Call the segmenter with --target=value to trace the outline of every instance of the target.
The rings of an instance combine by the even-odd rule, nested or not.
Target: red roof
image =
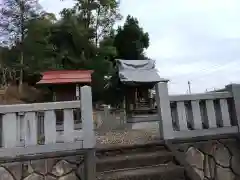
[[[94,72],[91,70],[57,70],[55,71],[50,71],[42,73],[43,77],[42,78],[37,84],[59,84],[76,83],[90,83],[91,81],[91,74]]]

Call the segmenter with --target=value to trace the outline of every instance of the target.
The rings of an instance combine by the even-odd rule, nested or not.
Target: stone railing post
[[[173,130],[171,113],[169,97],[168,90],[168,86],[167,81],[163,81],[165,82],[160,82],[155,86],[156,92],[156,100],[158,111],[158,112],[160,119],[159,124],[160,134],[160,138],[163,139],[172,139],[174,138],[173,134]]]
[[[92,180],[96,179],[96,163],[95,150],[96,140],[94,130],[93,114],[92,101],[92,96],[91,87],[87,86],[83,86],[82,88],[81,86],[81,101],[80,99],[81,105],[81,113],[82,121],[83,141],[83,149],[87,149],[86,153],[84,157],[84,175],[86,180]]]
[[[236,113],[237,122],[239,129],[240,127],[240,84],[231,84],[226,86],[227,90],[231,91],[233,95],[234,105]]]
[[[82,88],[81,86],[81,101],[80,99],[81,105],[81,115],[82,121],[83,139],[83,148],[89,149],[90,148],[94,148],[96,143],[95,135],[94,130],[93,114],[92,101],[92,96],[91,87],[87,86],[83,86]]]

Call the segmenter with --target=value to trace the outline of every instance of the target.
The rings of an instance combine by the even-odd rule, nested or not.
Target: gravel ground
[[[146,129],[137,130],[126,129],[122,130],[118,130],[105,132],[96,132],[97,147],[99,145],[125,145],[138,144],[142,144],[159,139],[159,132],[155,129]]]

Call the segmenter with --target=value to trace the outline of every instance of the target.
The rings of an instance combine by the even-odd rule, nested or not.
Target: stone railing
[[[183,95],[169,96],[168,91],[167,82],[160,82],[156,87],[158,107],[160,118],[160,129],[161,137],[165,139],[169,139],[188,138],[213,135],[237,133],[239,124],[239,100],[238,93],[240,93],[239,85],[232,85],[227,87],[225,92],[214,92],[202,94],[195,94]]]
[[[26,155],[30,154],[47,153],[61,151],[66,151],[78,149],[89,149],[94,148],[96,142],[93,127],[92,105],[91,88],[87,86],[81,87],[81,101],[57,102],[29,104],[7,105],[0,106],[0,111],[2,122],[1,133],[2,147],[0,150],[0,157]],[[59,129],[59,125],[56,122],[56,111],[62,111],[63,117],[63,127]],[[76,116],[80,118],[82,128],[80,129],[75,127],[76,117],[74,117],[76,113],[80,113]],[[40,123],[39,121],[39,113],[43,115]],[[75,111],[76,109],[80,109],[80,111]]]

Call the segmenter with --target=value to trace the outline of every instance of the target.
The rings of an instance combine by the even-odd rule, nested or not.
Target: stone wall
[[[185,155],[186,160],[193,168],[202,180],[240,180],[240,151],[239,142],[234,139],[222,139],[218,140],[213,140],[190,143],[176,144],[177,151]]]
[[[36,160],[24,162],[18,162],[1,164],[0,169],[0,180],[79,180],[84,179],[83,176],[84,172],[83,171],[83,156],[70,156],[72,157],[58,158],[45,159],[41,160]]]

